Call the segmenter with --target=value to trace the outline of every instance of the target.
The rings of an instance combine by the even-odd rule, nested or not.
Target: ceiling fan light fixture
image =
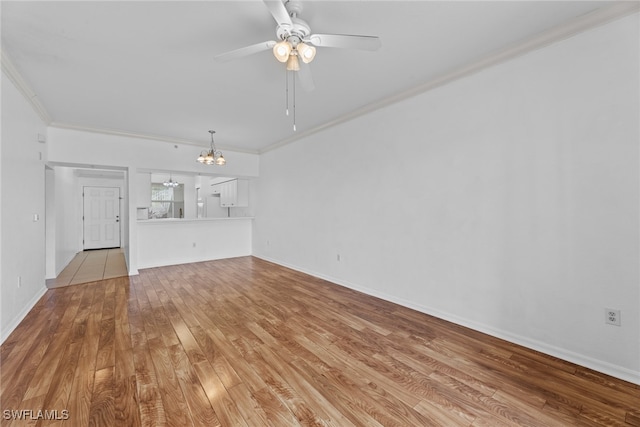
[[[287,62],[290,56],[292,50],[292,46],[287,40],[283,40],[275,44],[273,48],[273,53],[276,59],[282,63]]]
[[[310,63],[314,58],[316,54],[316,48],[303,42],[301,42],[297,45],[296,49],[299,55],[304,63]]]
[[[291,54],[288,59],[287,62],[286,69],[289,71],[299,71],[300,69],[299,63],[298,59],[297,54]]]

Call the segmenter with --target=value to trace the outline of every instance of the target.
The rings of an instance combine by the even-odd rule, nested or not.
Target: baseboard
[[[254,257],[298,271],[374,297],[400,305],[474,330],[561,359],[625,381],[640,385],[640,372],[621,367],[601,360],[595,359],[555,346],[523,336],[502,330],[445,312],[391,295],[345,281],[275,259],[259,255],[253,255]]]
[[[37,293],[34,296],[26,305],[20,313],[14,319],[8,326],[4,327],[0,333],[0,345],[6,340],[22,321],[40,299],[46,292],[49,289],[45,286]]]

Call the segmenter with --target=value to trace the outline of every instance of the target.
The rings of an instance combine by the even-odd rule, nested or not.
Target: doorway
[[[83,250],[115,248],[120,248],[120,189],[117,187],[99,187],[85,186],[83,189]]]

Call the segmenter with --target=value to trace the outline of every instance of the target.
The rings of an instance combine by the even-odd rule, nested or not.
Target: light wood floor
[[[96,250],[79,252],[55,279],[47,281],[47,288],[54,288],[85,283],[118,277],[127,276],[128,273],[124,255],[121,248]]]
[[[640,387],[309,276],[251,257],[141,270],[141,275],[49,290],[1,347],[1,410],[68,411],[68,419],[50,423],[39,420],[37,425],[103,426],[268,426],[440,426],[601,426],[640,425]],[[5,421],[6,425],[26,425],[21,421]]]

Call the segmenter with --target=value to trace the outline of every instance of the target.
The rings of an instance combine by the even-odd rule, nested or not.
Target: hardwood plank
[[[90,304],[90,308],[86,315],[86,328],[84,334],[80,356],[76,368],[73,383],[71,387],[70,396],[68,407],[70,419],[74,424],[84,426],[88,425],[89,421],[96,367],[96,360],[99,346],[100,328],[100,321],[101,323],[105,286],[96,286],[89,288],[93,293],[93,298]]]
[[[74,379],[74,375],[77,367],[82,345],[82,342],[74,342],[67,347],[59,363],[51,383],[42,404],[43,408],[50,410],[56,410],[60,411],[67,408],[67,405]]]
[[[324,424],[340,426],[354,426],[347,416],[338,410],[325,396],[291,365],[280,358],[273,352],[265,346],[263,346],[258,357],[258,353],[254,353],[254,360],[264,360],[261,364],[273,369],[281,378],[280,382],[286,384],[286,388],[287,392],[284,396],[287,404],[299,420],[313,424]]]
[[[626,423],[632,426],[640,426],[640,409],[632,409],[626,413],[625,420]]]
[[[259,390],[265,387],[266,385],[263,378],[256,372],[256,368],[251,366],[249,362],[245,360],[232,343],[228,341],[220,331],[216,329],[211,328],[206,330],[208,335],[220,350],[221,355],[226,359],[234,372],[241,378],[243,383],[248,386],[250,390],[255,391]]]
[[[114,389],[114,367],[113,366],[98,370],[95,373],[94,387],[92,395],[91,405],[89,415],[89,426],[106,426],[115,424],[115,418],[113,397]]]
[[[194,369],[201,385],[221,425],[246,426],[246,422],[240,413],[235,403],[227,391],[227,390],[215,371],[208,361],[204,361],[194,365]]]
[[[1,378],[0,381],[2,392],[0,398],[4,408],[15,408],[21,401],[30,383],[37,371],[48,348],[51,343],[50,337],[51,331],[58,323],[52,323],[53,327],[46,327],[38,334],[33,334],[39,336],[39,341],[33,343],[33,346],[26,350],[17,352],[13,352],[11,357],[1,366],[0,373]]]
[[[72,323],[75,315],[78,310],[80,299],[77,292],[71,294],[71,299],[60,321],[60,325],[51,339],[51,345],[47,347],[39,366],[32,379],[24,395],[24,399],[29,399],[38,396],[46,396],[51,383],[54,379],[55,372],[66,348],[67,340],[71,334],[71,328],[67,325]]]
[[[108,367],[113,367],[115,364],[115,320],[112,318],[102,319],[100,323],[100,330],[99,345],[97,357],[96,369],[102,369]]]
[[[114,405],[115,419],[117,424],[126,424],[130,426],[138,426],[141,424],[136,382],[135,363],[133,348],[119,348],[116,353],[114,379]]]
[[[149,342],[150,353],[156,373],[155,377],[162,400],[162,404],[168,425],[175,426],[193,425],[193,421],[180,385],[178,381],[178,377],[171,361],[170,353],[159,338],[155,338]]]
[[[195,369],[190,362],[184,348],[180,345],[175,345],[168,349],[178,380],[190,412],[194,425],[201,426],[220,426],[220,421],[204,392],[203,387],[197,377]]]
[[[334,372],[332,376],[327,372],[317,371],[302,360],[293,360],[291,365],[308,383],[313,385],[330,403],[355,425],[382,426],[385,421],[390,421],[390,418],[386,418],[383,414],[375,410],[376,405],[372,405],[372,400],[367,398],[357,387],[353,387],[351,383],[343,380],[341,376]],[[420,425],[415,418],[410,415],[406,417],[405,421],[412,425]]]
[[[421,400],[412,408],[415,410],[426,418],[430,425],[448,426],[468,426],[472,425],[476,419],[476,415],[469,415],[445,408],[426,400]]]
[[[150,427],[167,424],[165,412],[160,391],[160,387],[157,381],[153,365],[152,357],[147,346],[138,346],[134,348],[134,357],[136,384],[136,391],[139,409],[141,425]]]
[[[275,426],[300,426],[299,422],[272,390],[268,387],[252,392],[243,384],[239,384],[227,390],[232,400],[236,405],[247,425],[252,426],[264,425]]]
[[[380,410],[378,399],[383,398],[369,389],[369,384],[364,378],[368,377],[367,373],[355,369],[332,355],[307,336],[297,336],[296,341],[301,342],[301,346],[286,346],[299,357],[287,358],[308,381],[314,381],[320,384],[324,395],[337,406],[343,407],[342,411],[350,414],[350,418],[355,424],[377,425],[394,425],[394,418],[388,416],[389,410]],[[400,415],[404,424],[419,425],[424,421],[418,412],[417,413]],[[401,402],[396,401],[394,406],[402,406]],[[315,371],[310,377],[305,375]],[[306,351],[299,351],[302,346]],[[277,349],[273,351],[283,351]]]
[[[132,335],[132,348],[134,363],[136,394],[141,426],[150,427],[160,425],[166,425],[166,418],[153,363],[148,344],[145,327],[140,310],[141,280],[139,276],[131,278],[129,292],[129,307],[130,331]]]

